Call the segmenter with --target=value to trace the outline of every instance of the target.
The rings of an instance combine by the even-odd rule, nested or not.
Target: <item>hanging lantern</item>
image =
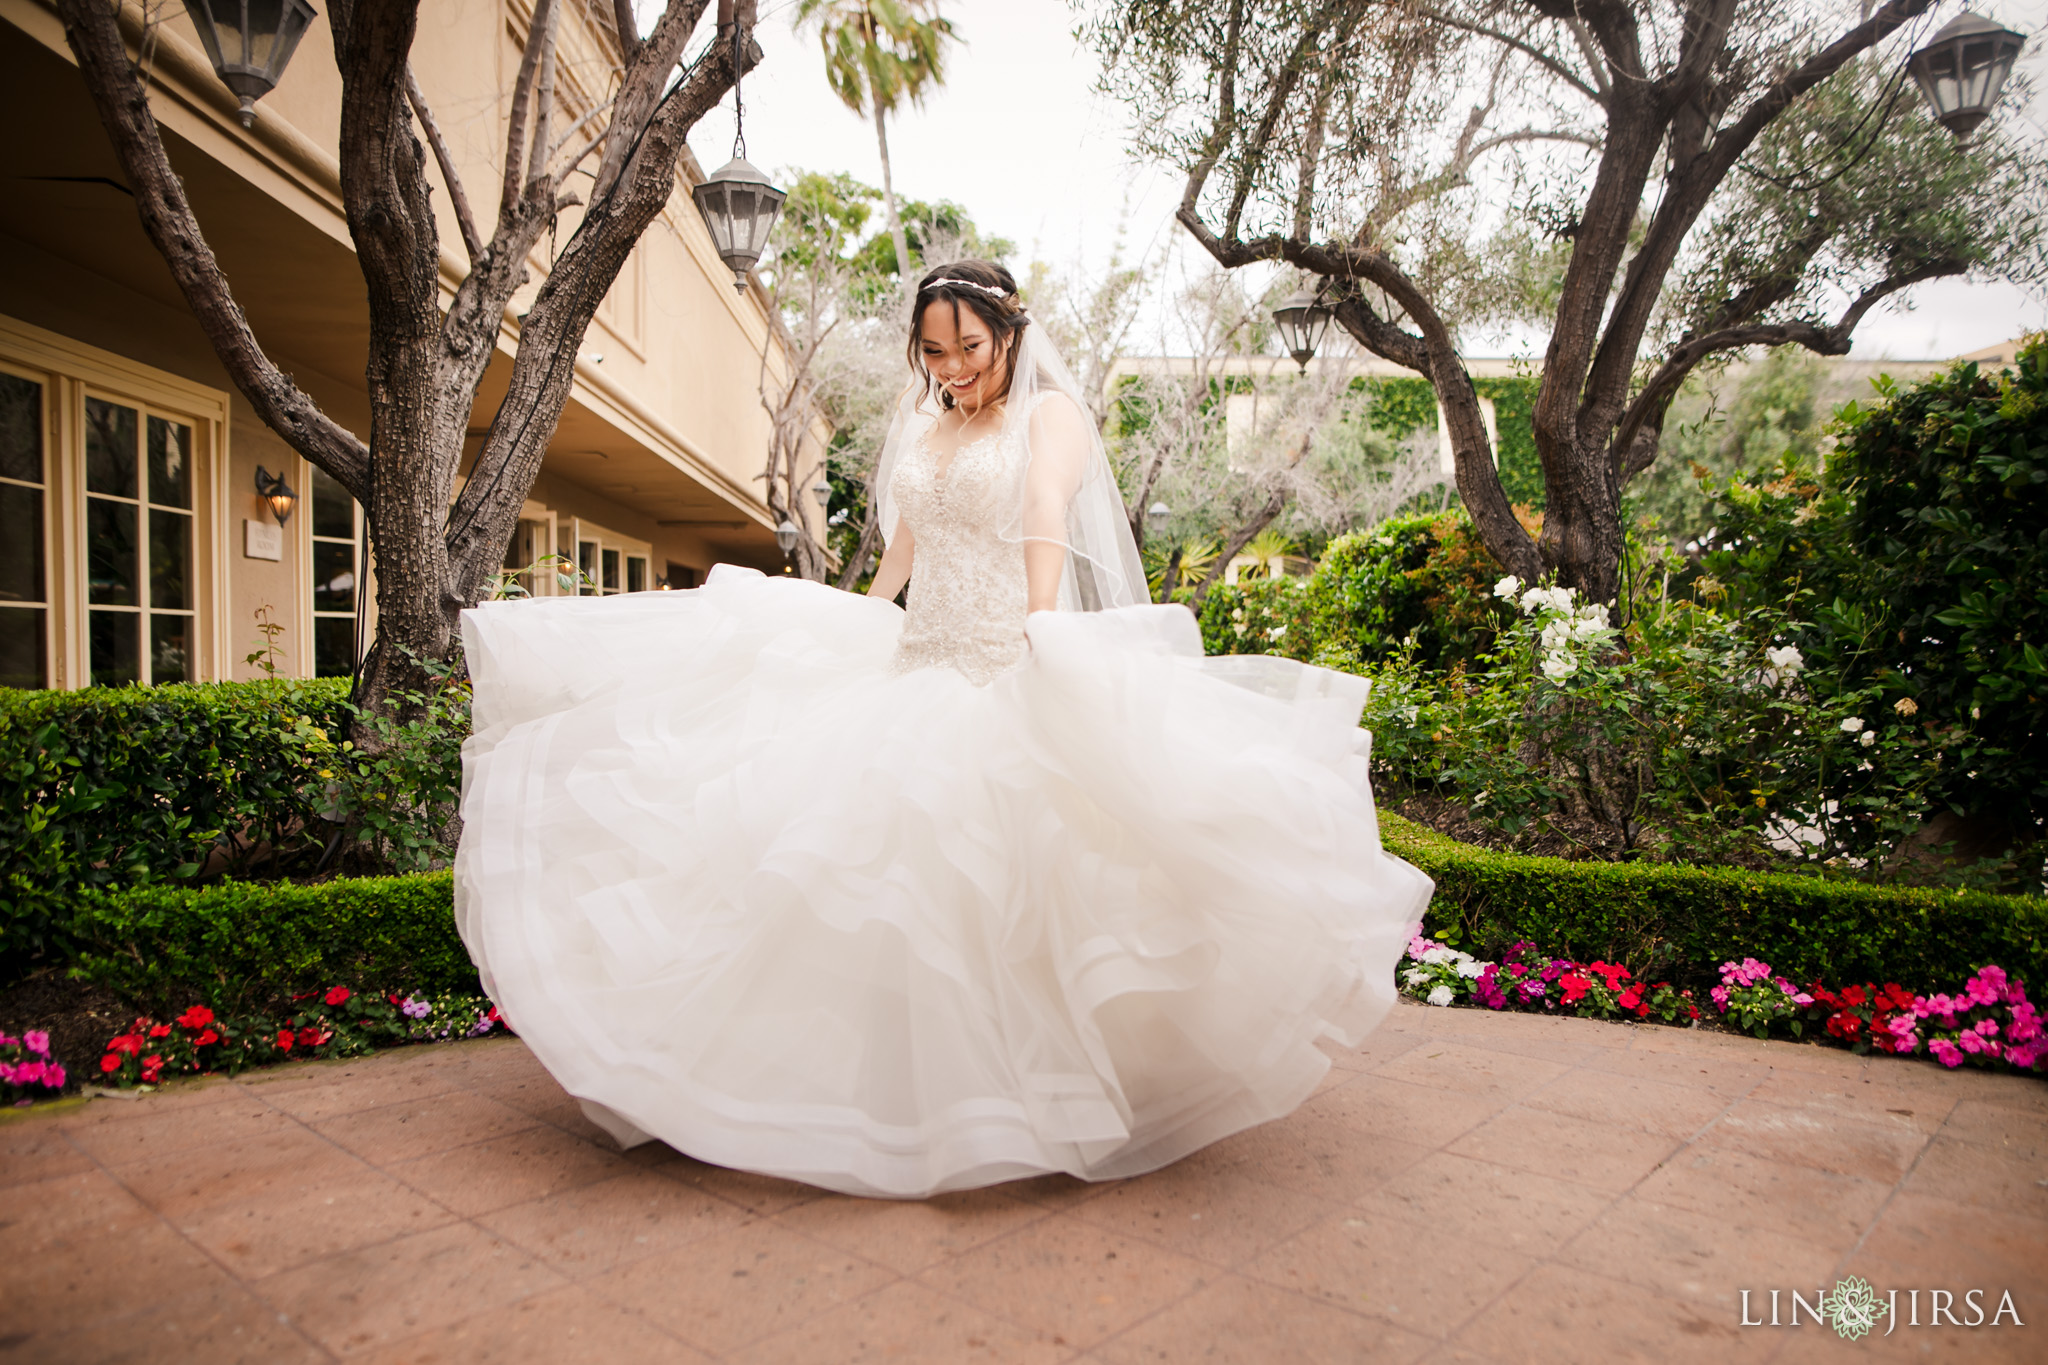
[[[188,11],[210,61],[223,84],[241,100],[240,118],[245,128],[253,126],[256,102],[275,88],[298,43],[317,14],[307,0],[188,0]]]
[[[760,171],[742,157],[736,157],[691,190],[721,260],[734,271],[734,288],[742,293],[746,286],[745,272],[754,266],[767,246],[769,235],[787,195],[774,187]]]
[[[1147,517],[1155,528],[1164,527],[1171,514],[1169,506],[1162,501],[1156,501],[1147,510]]]
[[[1908,59],[1907,69],[1918,84],[1936,119],[1964,144],[1990,114],[2024,44],[2024,36],[1966,11],[1940,30],[1931,41]]]
[[[280,526],[288,522],[295,508],[298,496],[288,483],[282,471],[275,475],[270,474],[260,464],[255,471],[255,483],[257,494],[266,500]]]
[[[820,508],[824,509],[829,506],[832,490],[830,482],[821,475],[818,481],[812,485],[810,490]]]
[[[1314,294],[1302,289],[1290,297],[1273,314],[1285,347],[1304,373],[1308,361],[1314,357],[1333,314]]]
[[[775,529],[774,536],[778,546],[787,558],[792,555],[797,545],[801,532],[794,522],[786,518]]]

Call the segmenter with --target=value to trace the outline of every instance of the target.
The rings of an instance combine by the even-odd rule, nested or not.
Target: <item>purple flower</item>
[[[409,998],[401,1006],[401,1012],[408,1018],[417,1020],[426,1018],[432,1011],[432,1006],[430,1002],[416,998]]]

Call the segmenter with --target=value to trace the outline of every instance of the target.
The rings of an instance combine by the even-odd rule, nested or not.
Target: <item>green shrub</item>
[[[1435,878],[1437,889],[1426,916],[1426,931],[1483,956],[1498,955],[1518,939],[1533,942],[1549,955],[1629,963],[1643,979],[1666,976],[1700,986],[1712,983],[1719,963],[1753,956],[1769,962],[1793,981],[1897,981],[1921,992],[1958,989],[1982,964],[1994,963],[2033,985],[2048,981],[2048,901],[1975,892],[1886,887],[1790,874],[1642,863],[1569,862],[1479,849],[1384,812],[1380,816],[1385,847]]]
[[[248,1013],[270,1008],[301,992],[340,984],[358,990],[478,991],[477,976],[453,923],[452,875],[444,872],[393,877],[347,878],[312,884],[223,883],[203,888],[147,886],[85,893],[64,928],[76,948],[75,975],[113,990],[133,1006],[166,1016],[199,1001],[222,1013]]]
[[[0,690],[0,957],[47,951],[55,918],[68,898],[82,889],[194,879],[206,871],[245,872],[326,837],[325,829],[309,829],[301,789],[307,780],[296,726],[339,732],[344,722],[347,685],[342,679],[46,691]]]

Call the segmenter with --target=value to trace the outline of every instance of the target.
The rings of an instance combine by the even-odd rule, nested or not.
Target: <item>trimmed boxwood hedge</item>
[[[81,890],[196,880],[216,853],[231,873],[257,849],[266,855],[290,843],[326,838],[326,829],[307,832],[305,756],[288,740],[293,716],[338,733],[344,724],[347,680],[323,679],[44,691],[0,690],[0,959],[64,951],[51,937]]]
[[[200,1001],[221,1012],[255,1012],[299,993],[338,984],[361,990],[479,991],[477,974],[454,927],[451,873],[441,872],[392,877],[347,878],[312,884],[225,882],[197,889],[158,885],[86,893],[65,927],[77,950],[73,974],[111,989],[137,1008],[175,1012]]]
[[[1424,927],[1481,956],[1497,953],[1516,940],[1529,940],[1550,955],[1625,963],[1645,978],[1663,976],[1689,984],[1707,984],[1722,961],[1757,957],[1801,985],[1816,979],[1835,984],[1894,981],[1920,992],[1957,990],[1980,965],[1996,963],[2037,989],[2048,986],[2048,900],[1928,888],[1898,888],[1796,875],[1670,864],[1579,862],[1495,852],[1463,844],[1393,814],[1381,813],[1384,846],[1436,879],[1437,887]]]

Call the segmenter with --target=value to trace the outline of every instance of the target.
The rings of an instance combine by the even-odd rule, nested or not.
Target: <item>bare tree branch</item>
[[[547,46],[546,35],[550,30],[555,0],[535,0],[526,42],[514,84],[508,117],[504,169],[499,216],[501,225],[510,218],[524,197],[521,169],[528,156],[528,126],[534,87]]]
[[[1558,58],[1523,40],[1484,25],[1460,18],[1423,5],[1415,11],[1422,17],[1432,19],[1451,28],[1495,41],[1532,59],[1597,105],[1605,106],[1607,102],[1604,76],[1596,75],[1597,87]],[[1594,68],[1597,74],[1600,70],[1596,61]],[[1595,55],[1589,52],[1589,61]]]
[[[206,240],[165,151],[144,91],[133,75],[114,9],[98,0],[56,0],[59,16],[133,195],[144,230],[164,258],[187,303],[233,381],[259,417],[304,456],[360,499],[367,484],[370,452],[364,442],[327,416],[263,351]]]
[[[486,248],[477,227],[469,202],[446,141],[425,100],[409,64],[406,73],[406,94],[436,159],[449,194],[451,204],[468,257],[473,266],[479,261]]]
[[[633,0],[613,0],[613,15],[616,33],[622,57],[622,66],[630,67],[642,44],[638,32]]]

